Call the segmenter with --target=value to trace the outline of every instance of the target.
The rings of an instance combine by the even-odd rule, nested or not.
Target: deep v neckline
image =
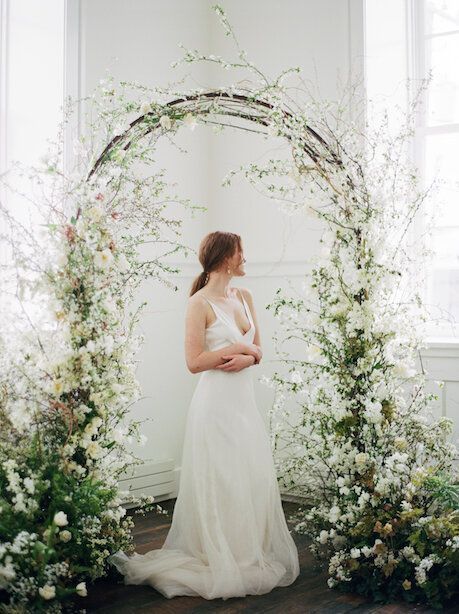
[[[228,321],[232,323],[242,337],[244,337],[251,331],[254,326],[250,311],[243,295],[242,292],[240,292],[246,316],[250,324],[249,328],[246,332],[242,332],[236,322],[234,318],[232,318],[221,308],[212,301],[203,295],[204,297],[214,309],[217,320],[211,324],[206,330],[210,328],[216,324],[218,319],[218,312],[222,312]]]

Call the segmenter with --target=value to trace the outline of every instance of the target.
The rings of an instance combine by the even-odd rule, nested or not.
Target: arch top
[[[285,107],[280,110],[281,120],[278,125],[271,120],[276,109],[273,104],[264,99],[223,89],[211,89],[206,91],[176,97],[161,106],[162,113],[155,110],[144,113],[131,122],[124,132],[113,137],[96,160],[87,177],[87,182],[110,157],[111,152],[123,141],[127,141],[122,148],[127,152],[134,140],[140,139],[157,130],[163,129],[160,120],[163,115],[175,121],[183,119],[187,113],[192,113],[195,117],[212,115],[218,117],[229,117],[256,124],[264,128],[275,127],[276,131],[273,135],[283,137],[290,142],[292,138],[287,125],[294,121],[295,113]],[[338,166],[342,166],[342,162],[324,138],[310,126],[306,124],[302,130],[301,147],[305,154],[317,165],[324,163]],[[133,130],[145,123],[145,129],[139,134],[133,135]],[[232,128],[248,130],[244,125],[232,124]],[[209,100],[214,103],[210,107]]]

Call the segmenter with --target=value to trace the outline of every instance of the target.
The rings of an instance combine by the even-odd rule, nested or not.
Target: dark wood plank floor
[[[305,613],[341,614],[346,612],[372,614],[386,614],[431,613],[435,610],[420,606],[410,606],[403,604],[379,605],[371,603],[356,595],[342,593],[328,588],[326,582],[326,575],[315,568],[314,560],[308,548],[309,539],[293,533],[300,557],[300,574],[296,581],[288,587],[279,587],[264,595],[238,598],[208,600],[198,597],[175,597],[168,600],[150,586],[125,586],[122,580],[105,580],[96,582],[93,586],[89,586],[89,595],[84,600],[87,613],[113,614],[186,613],[213,613],[226,614],[239,612],[256,613],[271,613],[280,612],[284,614]],[[162,507],[170,511],[170,516],[149,514],[144,517],[136,516],[135,536],[136,550],[141,553],[161,547],[169,529],[175,499],[159,503]],[[282,502],[286,517],[293,512],[297,504],[289,502]],[[459,611],[459,603],[449,605],[443,612],[450,614]],[[79,598],[77,604],[83,607],[83,599]]]

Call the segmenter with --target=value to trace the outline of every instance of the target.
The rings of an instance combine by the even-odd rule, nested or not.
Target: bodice
[[[253,343],[255,332],[255,327],[251,312],[241,292],[241,295],[247,317],[250,323],[250,328],[243,334],[234,320],[221,308],[205,297],[204,298],[211,306],[216,316],[216,320],[205,330],[207,350],[213,351],[236,342],[241,342],[249,344]]]

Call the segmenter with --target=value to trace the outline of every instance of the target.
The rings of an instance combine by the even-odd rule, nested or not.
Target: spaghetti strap
[[[211,326],[219,319],[218,312],[218,306],[214,305],[209,299],[202,294],[200,295],[208,302],[212,309],[214,313],[216,318],[215,322],[210,325]]]
[[[219,306],[212,302],[212,301],[202,294],[200,295],[213,307],[217,307],[215,308],[220,309]]]
[[[253,324],[253,320],[251,312],[249,307],[243,295],[243,294],[239,288],[237,288],[237,290],[239,293],[242,299],[245,311],[247,318],[248,319],[250,324]]]

